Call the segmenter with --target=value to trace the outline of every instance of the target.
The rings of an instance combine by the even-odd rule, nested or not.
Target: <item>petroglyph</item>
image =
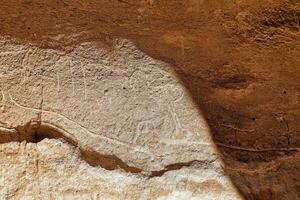
[[[90,65],[90,61],[79,55],[83,47],[75,47],[71,55],[61,55],[54,65],[53,71],[49,70],[43,70],[43,66],[48,65],[46,60],[41,58],[49,56],[53,51],[42,50],[26,51],[23,66],[15,67],[21,69],[25,67],[31,70],[27,79],[33,81],[28,83],[34,95],[28,97],[27,91],[15,93],[14,91],[25,86],[19,85],[13,86],[8,93],[11,102],[22,109],[36,112],[42,122],[53,124],[68,124],[72,127],[77,127],[77,132],[91,135],[91,139],[85,138],[91,142],[95,137],[115,145],[119,145],[133,152],[140,152],[151,157],[158,158],[165,147],[152,148],[169,140],[168,145],[172,145],[176,148],[185,142],[193,141],[193,130],[187,130],[181,126],[183,122],[177,116],[173,103],[180,104],[188,101],[183,94],[183,90],[179,84],[175,84],[176,80],[167,74],[166,64],[162,69],[153,65],[153,61],[144,55],[140,57],[145,60],[139,60],[142,64],[133,70],[127,67],[133,65],[136,61],[119,57],[125,52],[119,51],[110,56],[107,52],[99,65]],[[161,89],[154,85],[148,85],[149,82],[155,81],[156,73],[162,77],[167,77],[168,84],[160,85]],[[137,88],[131,88],[127,86],[128,78],[124,75],[130,73],[129,77],[135,76],[136,80],[144,80],[145,84],[138,82]],[[204,129],[199,129],[202,125],[196,121],[189,121],[190,127],[197,130],[196,139],[199,131],[207,134]],[[75,93],[75,78],[79,81],[77,89],[82,91],[83,97],[71,95]],[[118,48],[130,46],[130,42],[121,40],[116,43]],[[159,164],[157,159],[157,165],[153,169],[153,170],[173,163],[169,161]],[[27,106],[25,102],[35,102],[43,102],[43,110],[39,109],[40,105],[32,103]],[[109,95],[102,95],[106,85],[110,85]],[[164,141],[159,140],[161,131],[164,131]],[[170,94],[176,95],[174,99],[168,99]],[[30,63],[34,63],[37,68],[32,68]],[[121,150],[116,151],[112,154],[120,154]],[[194,154],[193,161],[200,155]],[[127,62],[123,67],[118,63]],[[168,152],[172,151],[172,147],[168,147]],[[163,92],[156,94],[157,89]],[[175,138],[186,138],[181,141]],[[82,97],[87,103],[81,102]],[[102,79],[94,81],[95,77]],[[189,112],[196,114],[196,110]],[[89,90],[89,98],[86,97]],[[169,128],[174,124],[175,128]],[[80,139],[81,136],[73,136]],[[111,56],[116,56],[112,60]],[[51,82],[56,79],[56,83]],[[43,89],[43,92],[37,92]]]
[[[2,81],[2,103],[5,108],[5,114],[1,114],[0,122],[4,124],[0,130],[3,146],[7,144],[16,144],[23,147],[23,152],[33,151],[36,156],[26,159],[32,159],[38,172],[31,172],[36,175],[34,182],[38,185],[36,195],[48,198],[85,198],[89,199],[96,198],[101,194],[87,189],[79,189],[75,196],[73,189],[62,192],[57,190],[50,196],[42,193],[44,187],[41,183],[43,168],[47,162],[43,156],[45,152],[39,151],[49,145],[60,145],[65,146],[62,152],[72,150],[73,161],[89,171],[94,171],[93,166],[99,166],[94,174],[108,173],[104,169],[112,171],[113,176],[128,177],[130,184],[124,188],[123,192],[134,185],[143,183],[146,188],[137,187],[135,193],[139,196],[128,199],[137,199],[141,196],[151,194],[155,182],[174,173],[189,170],[187,174],[201,173],[211,168],[221,180],[220,184],[227,188],[224,192],[230,194],[233,189],[224,174],[209,136],[209,132],[195,107],[182,86],[173,74],[169,66],[162,62],[149,57],[138,51],[129,40],[116,39],[113,51],[102,49],[91,43],[86,43],[72,47],[72,51],[66,53],[53,49],[42,49],[32,46],[15,45],[21,49],[17,56],[22,57],[22,62],[6,61],[0,71],[3,76],[3,80],[22,80],[17,82],[11,81]],[[100,186],[107,180],[101,176],[94,182]],[[66,139],[70,144],[58,143],[59,138]],[[77,158],[79,153],[86,162]],[[21,195],[24,191],[20,190],[15,196]],[[10,193],[3,192],[5,198]],[[72,159],[68,156],[60,159]],[[167,184],[174,178],[168,178]],[[85,181],[84,175],[80,180]],[[75,152],[74,148],[81,153]],[[62,156],[53,154],[52,156]]]

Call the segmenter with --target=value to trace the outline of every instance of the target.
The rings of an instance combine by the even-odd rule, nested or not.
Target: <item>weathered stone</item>
[[[197,147],[205,143],[211,144],[209,137],[211,133],[224,163],[224,169],[233,183],[246,199],[279,200],[300,199],[300,167],[298,163],[300,147],[300,70],[299,66],[300,44],[299,26],[300,12],[300,2],[296,0],[228,0],[91,0],[87,1],[79,0],[8,0],[0,3],[0,80],[1,94],[0,122],[4,123],[0,136],[0,141],[4,144],[14,141],[39,144],[45,137],[55,141],[62,136],[71,148],[78,147],[83,162],[111,171],[120,170],[145,177],[163,177],[168,174],[201,165],[198,160],[217,158],[211,145]],[[117,97],[108,104],[109,97]],[[181,126],[176,126],[175,121],[181,122]],[[68,118],[57,116],[58,112]],[[134,99],[138,104],[130,104]],[[162,107],[153,105],[158,102]],[[92,132],[97,135],[91,135],[86,132]],[[149,160],[149,153],[154,156]],[[151,83],[146,80],[156,80]]]
[[[141,52],[128,40],[116,39],[112,47],[108,49],[92,43],[84,43],[75,46],[68,52],[62,50],[42,49],[35,46],[16,44],[12,41],[1,39],[1,79],[2,103],[1,124],[3,124],[1,134],[2,150],[1,163],[2,175],[1,198],[66,199],[185,199],[237,199],[238,195],[224,174],[210,137],[207,125],[188,95],[167,64],[149,57]],[[62,138],[66,142],[61,142],[58,138]]]

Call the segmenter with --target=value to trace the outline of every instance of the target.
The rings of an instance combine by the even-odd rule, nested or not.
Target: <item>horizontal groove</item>
[[[103,168],[107,170],[115,170],[120,169],[128,173],[137,174],[147,178],[159,177],[162,176],[169,171],[179,170],[184,167],[189,167],[194,165],[198,163],[202,163],[202,161],[195,160],[187,162],[176,163],[165,166],[164,169],[155,171],[146,171],[140,168],[130,166],[122,160],[115,155],[108,155],[102,154],[90,148],[84,148],[79,145],[75,138],[73,138],[68,134],[64,133],[64,131],[52,125],[38,122],[30,122],[23,126],[19,126],[14,129],[12,128],[6,128],[2,127],[0,130],[0,144],[12,142],[20,142],[25,141],[28,143],[37,143],[45,139],[62,139],[67,142],[71,145],[80,150],[81,157],[85,162],[94,167],[98,166]]]

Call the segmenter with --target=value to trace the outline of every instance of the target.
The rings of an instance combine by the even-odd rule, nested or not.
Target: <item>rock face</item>
[[[0,119],[1,127],[0,142],[3,147],[1,161],[2,176],[0,190],[4,199],[34,198],[39,199],[72,198],[123,199],[234,199],[239,198],[231,184],[231,180],[246,199],[273,200],[300,199],[300,168],[299,164],[300,134],[300,36],[299,32],[300,2],[296,0],[210,0],[66,0],[62,1],[50,0],[12,0],[1,2],[0,9]],[[119,179],[107,177],[121,177],[129,182],[123,187]],[[45,154],[60,149],[63,156],[58,159],[59,153]],[[62,163],[71,168],[62,169],[56,162]],[[218,147],[221,157],[217,156],[214,144]],[[18,167],[14,176],[6,170],[13,170]],[[90,188],[99,188],[99,192],[91,192]],[[103,184],[114,186],[106,190]],[[87,174],[93,170],[93,177]],[[215,144],[209,139],[211,134]],[[224,175],[223,167],[229,177]]]
[[[224,174],[210,137],[207,125],[189,96],[171,70],[169,66],[142,53],[128,40],[116,39],[110,49],[105,48],[104,44],[83,43],[72,47],[68,51],[39,48],[31,45],[21,45],[3,38],[1,42],[1,89],[2,93],[1,110],[1,147],[2,151],[1,162],[1,198],[6,199],[117,199],[238,199],[238,195]]]
[[[162,176],[148,177],[141,174],[133,174],[118,170],[109,171],[102,168],[92,167],[80,158],[78,150],[67,143],[56,139],[45,139],[37,143],[28,143],[24,142],[20,143],[12,142],[1,145],[1,175],[0,184],[1,199],[79,199],[166,199],[237,199],[224,178],[219,171],[215,171],[219,167],[208,166],[207,164],[171,171]]]

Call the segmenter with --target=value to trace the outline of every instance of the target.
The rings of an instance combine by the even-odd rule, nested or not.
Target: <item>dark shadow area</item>
[[[45,48],[58,48],[66,51],[71,50],[72,45],[91,40],[112,49],[113,37],[129,38],[145,53],[170,64],[192,97],[209,124],[215,142],[226,166],[226,170],[233,182],[247,199],[264,200],[300,199],[300,172],[298,147],[300,147],[300,70],[299,66],[300,46],[299,24],[300,14],[300,2],[291,0],[257,1],[225,1],[221,0],[209,1],[188,1],[176,0],[172,1],[96,0],[86,1],[78,0],[50,1],[32,0],[10,0],[0,4],[0,36],[9,37],[23,44],[32,44]],[[34,140],[38,141],[46,136],[38,134]],[[121,163],[115,157],[111,163]],[[92,157],[91,164],[100,158]],[[141,169],[129,169],[137,172]]]

